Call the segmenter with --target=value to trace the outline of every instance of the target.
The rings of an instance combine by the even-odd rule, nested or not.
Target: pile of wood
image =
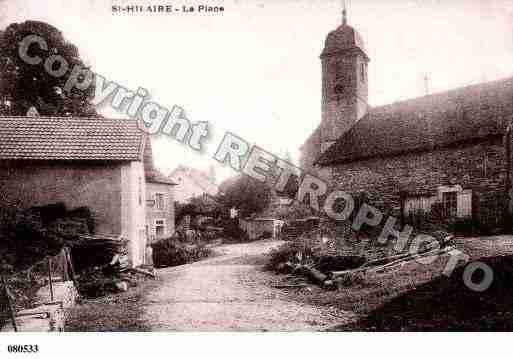
[[[366,274],[371,273],[381,273],[400,268],[405,265],[415,261],[421,262],[429,257],[439,256],[456,248],[453,246],[447,246],[443,248],[432,249],[427,249],[420,253],[413,254],[409,253],[405,253],[366,262],[357,268],[340,271],[331,271],[323,272],[312,265],[297,264],[289,262],[282,264],[280,270],[285,272],[289,272],[306,277],[312,283],[328,288],[339,288],[359,281],[363,281]],[[427,261],[428,264],[433,261]]]
[[[80,272],[89,268],[99,267],[116,266],[118,271],[128,267],[128,241],[121,237],[117,237],[102,235],[78,235],[72,240],[65,242],[70,248],[74,266],[76,272]]]
[[[407,264],[417,261],[421,264],[421,260],[430,257],[437,256],[449,252],[456,248],[452,246],[450,246],[440,249],[429,250],[421,253],[413,254],[408,253],[379,259],[365,263],[363,266],[356,269],[346,271],[330,272],[330,282],[324,284],[339,286],[351,280],[351,278],[356,278],[367,273],[382,273],[391,270],[397,269]]]

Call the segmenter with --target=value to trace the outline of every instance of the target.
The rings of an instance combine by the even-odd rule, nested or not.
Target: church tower
[[[368,106],[368,66],[369,58],[365,52],[364,44],[359,33],[347,24],[347,12],[344,7],[342,25],[328,34],[323,52],[320,56],[322,64],[322,118],[320,130],[320,152],[322,153],[366,114]]]

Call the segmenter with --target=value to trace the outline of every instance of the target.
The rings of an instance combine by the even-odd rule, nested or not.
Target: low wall
[[[269,233],[269,238],[278,239],[280,236],[282,227],[284,222],[280,220],[274,219],[256,219],[251,219],[247,220],[241,219],[239,223],[241,229],[245,231],[248,235],[250,240],[255,240],[260,238]]]

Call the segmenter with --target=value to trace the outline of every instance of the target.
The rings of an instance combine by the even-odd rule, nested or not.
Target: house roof
[[[147,182],[160,184],[177,185],[172,179],[166,176],[156,169],[152,169],[148,171],[147,170],[145,176]]]
[[[186,179],[191,181],[199,187],[206,193],[212,196],[216,196],[219,191],[219,187],[209,179],[208,175],[201,171],[197,169],[188,166],[180,165],[169,175],[171,179],[179,184]]]
[[[368,158],[384,157],[418,151],[431,150],[445,147],[459,143],[479,140],[489,137],[502,135],[513,118],[513,77],[502,80],[455,89],[447,92],[435,94],[370,109],[367,114],[345,133],[317,159],[317,164],[326,165],[356,161]]]
[[[59,117],[0,117],[0,159],[25,160],[109,160],[123,161],[142,160],[146,135],[138,129],[137,122],[132,120],[93,118]]]

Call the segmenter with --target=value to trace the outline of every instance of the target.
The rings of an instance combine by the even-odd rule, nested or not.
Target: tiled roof
[[[503,134],[509,123],[513,118],[513,77],[502,80],[465,87],[441,93],[370,109],[368,113],[321,155],[316,163],[323,165],[355,161],[370,158],[385,157],[409,152],[429,150]]]
[[[174,185],[178,185],[172,179],[166,176],[156,169],[152,169],[151,171],[147,171],[146,174],[146,181],[152,183],[165,184]]]
[[[145,138],[145,134],[138,129],[137,122],[132,120],[93,118],[22,117],[0,117],[0,159],[29,160],[142,160]]]

